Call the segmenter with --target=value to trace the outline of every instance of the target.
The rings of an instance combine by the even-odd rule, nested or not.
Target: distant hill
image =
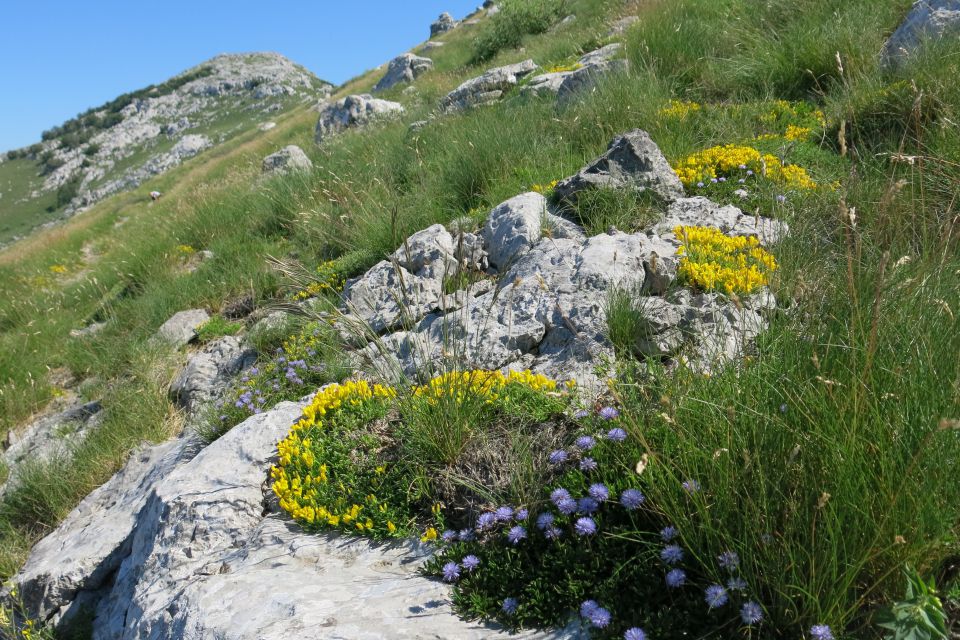
[[[136,187],[147,178],[164,172],[190,157],[254,127],[266,125],[277,114],[305,102],[314,102],[329,94],[333,86],[277,53],[221,54],[162,83],[122,95],[44,132],[41,141],[28,147],[0,153],[0,246],[15,240],[41,225],[74,215],[111,194]]]

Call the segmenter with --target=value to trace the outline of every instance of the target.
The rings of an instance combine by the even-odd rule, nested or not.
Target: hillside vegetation
[[[81,394],[106,406],[103,425],[68,454],[34,466],[0,500],[0,576],[14,575],[32,545],[117,469],[137,443],[167,439],[183,426],[166,392],[180,357],[148,340],[160,324],[179,310],[201,306],[214,312],[247,295],[260,307],[310,296],[319,310],[333,312],[342,280],[362,274],[415,232],[435,223],[478,224],[495,205],[526,190],[544,191],[597,156],[617,134],[645,129],[677,170],[688,192],[789,223],[791,232],[777,247],[769,286],[781,304],[747,361],[705,375],[633,356],[630,345],[644,322],[629,293],[611,292],[608,309],[609,338],[619,353],[603,398],[557,399],[554,387],[537,380],[506,381],[502,407],[422,406],[408,389],[383,391],[370,406],[332,418],[330,451],[359,425],[403,416],[403,465],[383,483],[405,524],[395,534],[431,537],[466,514],[430,509],[459,495],[436,477],[449,465],[464,416],[519,432],[582,407],[570,433],[616,434],[596,444],[566,443],[573,457],[589,450],[599,469],[593,476],[572,465],[550,473],[523,466],[525,493],[490,496],[492,504],[545,505],[555,485],[628,506],[638,484],[648,507],[639,515],[601,512],[612,535],[569,535],[560,544],[479,543],[451,538],[428,570],[455,583],[453,599],[459,613],[516,627],[564,625],[577,609],[597,637],[727,637],[881,638],[884,615],[898,616],[899,637],[936,638],[945,624],[956,624],[960,511],[960,218],[955,207],[960,181],[960,68],[956,39],[931,44],[902,65],[883,67],[878,52],[912,4],[909,0],[800,0],[790,3],[743,0],[680,0],[615,3],[598,0],[513,0],[497,15],[457,27],[428,52],[435,66],[407,91],[398,86],[379,96],[404,103],[406,115],[313,144],[314,110],[296,105],[269,132],[245,131],[216,148],[53,229],[42,230],[0,253],[0,429],[17,430],[61,393],[51,372],[66,370],[85,382]],[[213,412],[203,433],[212,440],[255,411],[241,394],[255,391],[265,399],[256,412],[344,377],[350,344],[326,325],[294,319],[274,335],[254,336],[266,374],[239,383],[224,410]],[[444,94],[487,69],[531,57],[543,68],[561,68],[611,40],[623,41],[630,72],[610,76],[569,103],[517,95],[482,109],[431,117]],[[571,213],[591,233],[642,229],[661,212],[658,202],[616,192],[582,200]],[[260,179],[260,159],[287,143],[302,146],[315,163],[312,172]],[[319,377],[268,390],[281,344],[285,357],[327,367]],[[758,181],[743,198],[736,177],[761,160],[784,171],[782,180]],[[383,72],[371,71],[341,86],[331,98],[369,91]],[[383,472],[340,451],[360,488]],[[194,271],[185,270],[183,247],[214,254]],[[608,35],[609,23],[627,14],[640,16],[622,35]],[[932,581],[952,619],[939,623],[944,608],[920,586]],[[484,571],[467,574],[462,565],[470,554],[482,556]],[[391,537],[401,517],[391,515],[374,537]],[[105,321],[97,334],[71,338],[70,331]],[[0,172],[25,171],[16,159],[0,165]],[[384,400],[400,394],[399,410]],[[165,197],[148,205],[153,188]],[[905,572],[914,587],[904,598]]]

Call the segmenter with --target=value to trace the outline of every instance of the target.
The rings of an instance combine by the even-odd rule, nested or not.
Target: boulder
[[[396,117],[404,112],[403,106],[398,103],[374,98],[368,94],[350,95],[335,102],[322,104],[315,132],[316,143],[320,144],[328,137],[349,128],[365,125],[374,120]]]
[[[673,229],[677,226],[707,226],[716,228],[729,236],[756,236],[764,244],[773,244],[783,239],[790,230],[786,222],[746,213],[731,205],[721,206],[702,196],[687,198],[681,198],[670,204],[665,217],[652,228],[654,232],[666,238],[673,238]]]
[[[455,28],[458,23],[447,11],[440,14],[437,20],[430,25],[430,37],[432,38]]]
[[[923,42],[929,40],[938,40],[944,37],[960,35],[960,0],[916,0],[906,17],[886,42],[881,52],[881,63],[886,66],[895,66],[906,60],[915,53]]]
[[[533,60],[529,59],[518,63],[489,70],[480,76],[468,80],[444,97],[440,104],[443,111],[454,112],[480,105],[494,102],[500,99],[506,91],[518,84],[519,80],[533,72],[537,67]]]
[[[256,352],[252,349],[244,346],[241,340],[234,336],[226,336],[211,342],[198,352],[190,356],[187,363],[170,385],[170,394],[176,404],[195,414],[201,406],[221,396],[233,378],[256,361]]]
[[[158,330],[153,339],[162,341],[175,347],[182,347],[196,338],[196,330],[210,319],[209,313],[202,309],[193,309],[178,312],[165,322]]]
[[[627,189],[639,192],[649,191],[665,201],[672,201],[684,196],[682,184],[657,146],[645,131],[636,129],[613,139],[605,153],[584,167],[575,175],[558,182],[554,191],[557,197],[568,202],[575,202],[580,192],[587,189],[603,188],[610,189]]]
[[[411,82],[420,75],[433,67],[433,61],[429,58],[417,56],[411,53],[406,53],[390,61],[386,74],[373,88],[374,92],[384,91],[398,84]]]
[[[541,237],[541,229],[547,210],[546,200],[540,193],[528,192],[515,197],[499,205],[491,211],[481,233],[488,250],[490,264],[499,269],[503,269],[514,262],[532,248]]]
[[[578,61],[574,69],[543,74],[533,77],[521,90],[521,94],[541,96],[555,94],[561,104],[566,103],[575,93],[594,87],[601,77],[607,74],[626,71],[628,67],[626,59],[616,59],[622,48],[621,43],[614,43],[583,55]]]
[[[281,174],[296,171],[310,171],[313,167],[312,162],[302,149],[296,145],[289,145],[276,152],[265,157],[262,164],[262,172],[265,174]]]

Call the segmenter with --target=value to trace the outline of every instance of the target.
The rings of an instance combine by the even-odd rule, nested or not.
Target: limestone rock
[[[604,188],[613,189],[629,189],[639,192],[650,191],[665,201],[672,201],[684,196],[682,184],[657,146],[645,131],[636,129],[614,138],[606,152],[583,168],[574,176],[564,179],[556,185],[555,193],[560,199],[572,202],[576,201],[578,193],[586,189]]]
[[[437,20],[430,25],[430,37],[432,38],[455,28],[458,23],[447,11],[440,14]]]
[[[288,145],[280,150],[265,157],[262,164],[262,172],[266,174],[271,173],[276,173],[280,174],[295,171],[310,171],[313,167],[312,162],[302,149],[296,145]]]
[[[383,78],[373,88],[374,92],[384,91],[398,84],[413,82],[415,78],[433,67],[433,62],[430,58],[421,57],[410,53],[406,53],[395,58],[389,63],[387,71]]]
[[[639,16],[631,15],[617,20],[612,24],[607,34],[610,37],[618,36],[623,34],[634,24],[639,21]]]
[[[276,123],[272,121],[267,121],[259,124],[257,128],[262,132],[266,132],[276,127]]]
[[[196,330],[211,318],[204,309],[192,309],[178,312],[165,322],[158,330],[155,339],[160,339],[173,346],[180,347],[192,341],[196,336]]]
[[[315,131],[315,139],[318,144],[330,136],[351,127],[362,126],[374,120],[395,117],[403,113],[403,106],[398,103],[374,98],[368,94],[350,95],[335,102],[323,105]]]
[[[256,353],[253,349],[244,347],[240,339],[234,336],[226,336],[211,342],[198,352],[190,356],[187,363],[171,384],[170,394],[176,403],[190,412],[195,413],[199,407],[222,395],[231,380],[244,369],[252,365],[256,359]]]
[[[499,205],[490,212],[482,232],[485,243],[489,250],[489,261],[495,267],[502,269],[510,265],[527,252],[541,238],[541,229],[547,210],[546,200],[540,193],[528,192],[515,197]]]
[[[895,66],[907,59],[915,53],[924,40],[937,40],[941,38],[960,34],[960,0],[916,0],[904,20],[885,43],[881,53],[881,62],[887,66]]]
[[[764,244],[773,244],[783,239],[789,231],[789,227],[785,222],[745,213],[733,205],[721,206],[702,196],[687,198],[681,198],[670,204],[664,219],[653,227],[653,231],[667,238],[673,238],[673,229],[678,225],[715,227],[727,235],[738,236],[756,236]]]
[[[628,67],[626,59],[615,59],[623,47],[618,43],[614,43],[583,55],[578,61],[576,69],[542,74],[534,77],[521,90],[521,94],[541,96],[552,94],[557,96],[560,103],[565,103],[576,93],[593,87],[602,76],[612,73],[625,71]]]
[[[484,104],[488,104],[499,100],[507,90],[517,85],[519,80],[533,72],[537,67],[533,60],[529,59],[519,63],[491,69],[480,76],[468,80],[447,95],[441,102],[441,108],[445,111],[450,112],[462,110]]]

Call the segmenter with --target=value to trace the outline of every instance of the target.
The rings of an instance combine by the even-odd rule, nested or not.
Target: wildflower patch
[[[717,291],[729,294],[749,294],[768,284],[768,275],[777,269],[777,262],[773,255],[760,246],[758,239],[754,236],[728,236],[713,227],[677,226],[673,232],[682,243],[677,252],[680,257],[677,275],[690,284],[707,291]]]
[[[710,184],[729,182],[744,185],[759,179],[769,180],[788,189],[803,190],[815,190],[817,185],[804,168],[797,165],[785,164],[776,156],[768,153],[763,153],[751,146],[729,144],[720,146],[715,146],[690,155],[675,166],[674,170],[686,188],[703,188]]]

